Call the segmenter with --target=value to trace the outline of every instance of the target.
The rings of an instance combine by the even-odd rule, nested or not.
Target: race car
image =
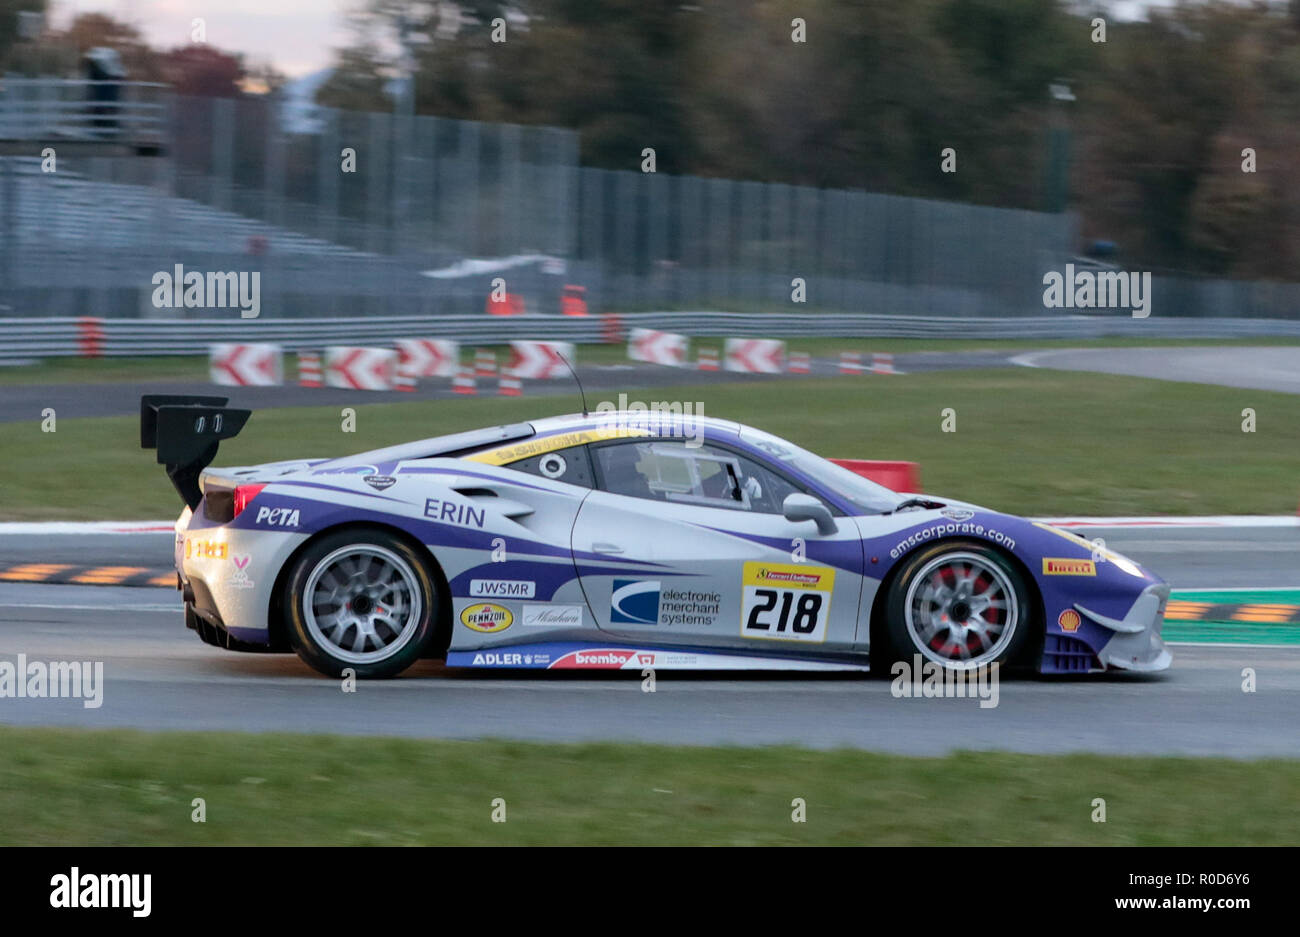
[[[225,397],[156,395],[141,398],[141,446],[154,450],[186,505],[175,526],[175,561],[187,625],[208,643],[236,651],[295,651],[308,665],[329,676],[393,677],[426,656],[467,668],[778,670],[865,670],[907,660],[961,672],[997,663],[1058,675],[1106,670],[1159,671],[1171,664],[1160,634],[1170,587],[1130,559],[1052,526],[935,495],[895,492],[778,436],[728,420],[641,411],[597,411],[438,436],[335,459],[297,459],[244,467],[209,469],[220,441],[239,434],[251,411],[227,407]]]

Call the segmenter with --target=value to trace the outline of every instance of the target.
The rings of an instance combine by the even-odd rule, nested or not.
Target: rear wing
[[[166,473],[184,502],[193,510],[203,498],[199,483],[200,474],[215,458],[221,440],[233,438],[241,431],[251,414],[251,410],[226,408],[226,397],[187,395],[146,395],[141,398],[140,438],[142,448],[156,450],[157,462],[166,466]]]

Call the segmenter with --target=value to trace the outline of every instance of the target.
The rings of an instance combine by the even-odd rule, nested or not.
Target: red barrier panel
[[[103,327],[103,320],[95,317],[78,317],[78,348],[81,356],[98,358],[102,356]]]
[[[916,493],[921,492],[919,464],[915,462],[848,459],[830,459],[830,461],[897,492]]]

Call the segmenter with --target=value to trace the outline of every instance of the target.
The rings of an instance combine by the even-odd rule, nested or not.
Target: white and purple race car
[[[208,470],[220,441],[237,435],[251,414],[218,397],[150,396],[141,399],[141,445],[155,450],[186,505],[176,525],[175,560],[187,624],[207,643],[240,651],[292,651],[328,676],[392,677],[427,656],[461,667],[578,669],[861,670],[919,658],[953,671],[1000,663],[1057,675],[1117,669],[1155,672],[1170,665],[1160,632],[1170,587],[1135,562],[1058,528],[937,496],[896,493],[786,440],[733,421],[614,411],[555,417],[435,437],[336,459],[299,459],[245,467]]]

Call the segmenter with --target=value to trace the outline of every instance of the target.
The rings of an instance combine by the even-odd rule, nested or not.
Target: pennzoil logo
[[[506,630],[513,622],[513,614],[507,609],[499,605],[488,603],[478,603],[467,607],[460,613],[460,620],[464,625],[472,630],[485,633],[496,633]]]
[[[1077,612],[1071,609],[1066,609],[1060,613],[1058,620],[1058,624],[1062,631],[1069,633],[1073,633],[1077,631],[1081,623],[1081,617]]]
[[[1096,576],[1096,564],[1093,560],[1058,558],[1042,558],[1042,574],[1050,575]]]

